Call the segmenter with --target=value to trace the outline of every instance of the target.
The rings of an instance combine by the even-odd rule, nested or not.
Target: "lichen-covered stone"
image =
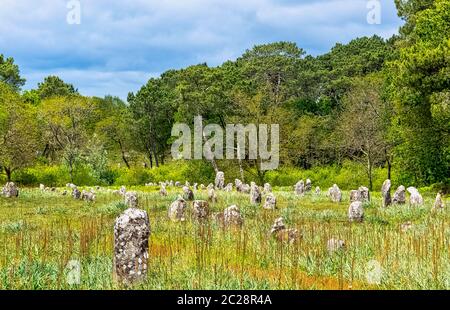
[[[400,185],[395,192],[393,196],[392,202],[395,204],[405,204],[406,202],[406,190],[404,186],[402,185]]]
[[[440,193],[438,193],[436,197],[435,202],[433,206],[433,209],[438,210],[443,210],[445,208],[445,204]]]
[[[229,183],[225,186],[224,191],[227,192],[232,192],[233,188],[233,184],[231,183]]]
[[[207,219],[209,215],[210,211],[209,209],[209,205],[207,201],[199,200],[197,200],[193,202],[193,209],[192,216],[193,214],[193,219],[199,221],[203,221]]]
[[[241,180],[237,179],[235,179],[235,186],[237,191],[240,192],[242,191],[242,186],[243,184]]]
[[[213,202],[213,203],[217,202],[217,196],[215,192],[214,188],[210,188],[209,190],[208,188],[208,201]]]
[[[81,193],[81,199],[90,202],[94,202],[96,198],[96,196],[94,192],[92,191],[87,191],[83,190]]]
[[[72,197],[75,199],[81,199],[81,192],[77,189],[79,188],[74,188],[72,192]]]
[[[351,203],[348,210],[348,217],[350,221],[353,221],[360,222],[363,220],[364,216],[364,212],[363,205],[361,201],[355,201]]]
[[[265,202],[263,206],[264,209],[267,209],[272,210],[276,208],[276,198],[272,193],[268,193],[265,198]]]
[[[389,206],[391,203],[391,196],[390,192],[391,186],[391,181],[388,179],[384,181],[384,182],[381,189],[382,199],[382,206],[385,207]]]
[[[260,204],[261,202],[261,193],[259,187],[253,182],[251,182],[250,191],[250,203],[253,204]]]
[[[312,183],[310,179],[307,179],[305,185],[305,192],[310,192],[312,188]]]
[[[338,202],[337,203],[342,201],[342,194],[339,188],[335,183],[330,189],[329,187],[328,194],[329,198],[334,202]]]
[[[297,229],[287,228],[286,227],[284,223],[284,219],[281,217],[276,219],[270,231],[270,234],[275,237],[278,241],[283,242],[288,242],[292,244],[293,243],[300,237]]]
[[[115,273],[119,282],[128,285],[136,283],[146,278],[147,273],[148,249],[148,242],[150,234],[150,224],[148,216],[146,212],[142,210],[134,208],[129,208],[121,215],[116,219],[114,229],[114,257]]]
[[[423,199],[418,190],[414,187],[408,187],[407,190],[410,194],[410,204],[413,205],[423,205]]]
[[[350,201],[352,202],[357,201],[361,201],[361,197],[360,192],[359,190],[351,190],[350,193]]]
[[[194,199],[194,194],[192,190],[187,186],[184,186],[183,189],[183,199],[187,201],[193,201]]]
[[[364,203],[365,202],[369,202],[370,200],[370,193],[368,188],[363,186],[360,186],[358,190],[360,195],[360,201]]]
[[[265,194],[272,193],[272,187],[269,183],[265,183],[264,185],[264,189],[263,190]]]
[[[240,212],[239,208],[235,205],[232,205],[224,210],[223,215],[223,221],[225,226],[238,226],[240,227],[243,223],[243,219]]]
[[[186,202],[183,198],[180,197],[176,200],[169,206],[168,215],[171,220],[175,222],[181,221],[185,221],[185,212],[187,207],[187,203]]]
[[[315,193],[316,195],[320,195],[321,194],[321,190],[319,186],[318,185],[315,189]]]
[[[165,183],[164,185],[162,182],[161,187],[159,191],[159,195],[164,197],[168,195],[165,185]]]
[[[13,182],[7,182],[3,188],[2,189],[2,195],[7,198],[11,198],[18,197],[19,195],[19,190],[15,183]]]
[[[215,187],[218,189],[223,189],[225,186],[225,179],[224,172],[220,171],[218,171],[215,178]]]
[[[130,208],[137,208],[138,206],[138,197],[136,192],[128,192],[125,194],[124,201],[125,205]]]
[[[304,195],[305,190],[304,186],[304,182],[305,181],[301,180],[297,182],[295,186],[295,194],[300,196],[303,195]]]

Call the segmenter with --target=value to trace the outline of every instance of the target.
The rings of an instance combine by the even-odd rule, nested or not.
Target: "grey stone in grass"
[[[306,181],[305,188],[305,192],[310,192],[312,188],[312,183],[310,179],[307,179]]]
[[[187,186],[184,186],[183,189],[183,199],[187,201],[193,201],[194,199],[194,194],[192,190]]]
[[[3,188],[2,189],[2,195],[7,198],[14,198],[19,196],[19,190],[15,183],[13,182],[7,182]]]
[[[187,203],[186,202],[183,198],[179,197],[169,206],[168,214],[169,218],[174,222],[185,221],[185,211],[187,207]]]
[[[74,188],[72,192],[72,197],[75,199],[81,199],[81,192],[77,189],[79,188]]]
[[[363,186],[360,186],[358,190],[360,195],[360,198],[362,202],[369,202],[370,200],[370,193],[368,188]]]
[[[305,181],[301,180],[297,182],[295,186],[295,194],[298,195],[304,195],[305,189],[304,182]]]
[[[438,193],[436,197],[435,202],[433,206],[433,209],[438,210],[443,210],[445,208],[445,204],[440,193]]]
[[[178,181],[175,182],[175,187],[180,187],[181,185],[182,184]]]
[[[224,210],[223,215],[224,226],[242,226],[243,222],[243,218],[242,217],[239,209],[236,205],[232,205]]]
[[[237,191],[240,192],[242,191],[242,186],[243,184],[241,180],[237,179],[235,179],[235,186]]]
[[[217,202],[217,196],[215,192],[214,188],[209,188],[208,191],[208,201],[213,202],[213,203]]]
[[[137,283],[145,279],[147,275],[147,264],[149,255],[148,250],[148,241],[151,232],[149,218],[145,211],[135,208],[129,208],[121,215],[116,219],[114,227],[114,264],[115,274],[119,282],[128,285]]]
[[[159,193],[159,195],[164,197],[168,195],[166,188],[164,184],[165,183],[161,183],[161,187]]]
[[[225,177],[224,172],[220,171],[218,171],[215,178],[215,188],[218,189],[223,189],[225,186]]]
[[[125,205],[130,208],[137,208],[138,206],[138,196],[136,192],[128,192],[125,194],[124,201]]]
[[[209,215],[210,211],[209,209],[209,205],[207,201],[199,200],[197,200],[193,202],[193,213],[192,213],[194,220],[201,221],[203,221],[207,219]]]
[[[334,202],[341,202],[342,200],[342,194],[339,188],[335,183],[330,189],[329,187],[328,194],[329,198]]]
[[[260,204],[261,202],[261,193],[259,187],[253,182],[251,182],[250,191],[250,203],[253,204]]]
[[[357,201],[361,201],[361,197],[360,192],[359,190],[351,190],[350,193],[350,201],[352,202]]]
[[[348,210],[348,217],[351,222],[362,222],[364,217],[364,212],[363,205],[361,201],[355,201],[351,203]]]
[[[227,192],[232,192],[233,188],[233,184],[231,183],[229,183],[225,186],[224,191]]]
[[[272,193],[268,193],[265,198],[265,202],[263,206],[264,210],[265,209],[271,210],[276,209],[276,198]]]
[[[83,190],[81,193],[81,199],[86,201],[89,202],[94,202],[96,198],[96,196],[94,192],[92,191],[87,191]]]
[[[126,187],[125,186],[121,186],[121,188],[119,190],[119,194],[123,196],[126,194]]]
[[[391,203],[391,196],[390,192],[391,186],[391,181],[388,179],[384,181],[381,189],[382,199],[382,206],[385,207],[389,206]]]
[[[392,201],[395,204],[405,204],[406,202],[406,190],[404,186],[402,185],[400,185],[394,193]]]
[[[241,192],[244,193],[250,193],[251,190],[251,186],[247,184],[242,184],[241,188]]]
[[[319,186],[318,185],[315,189],[315,193],[316,195],[320,195],[321,194],[321,190]]]
[[[275,221],[270,231],[270,234],[275,237],[278,241],[283,242],[288,242],[292,244],[293,243],[297,240],[298,240],[300,236],[298,231],[297,229],[287,228],[282,217],[278,217]]]
[[[423,199],[419,192],[417,188],[413,187],[408,187],[407,190],[410,194],[410,204],[413,205],[417,206],[419,205],[423,205]]]
[[[265,194],[272,193],[272,187],[269,183],[265,183],[264,186],[264,190],[263,190]]]

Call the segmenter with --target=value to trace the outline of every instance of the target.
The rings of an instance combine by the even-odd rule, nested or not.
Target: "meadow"
[[[373,191],[371,203],[365,205],[365,217],[363,223],[350,223],[347,218],[350,194],[344,190],[342,203],[332,203],[324,191],[321,195],[308,194],[303,197],[296,196],[291,187],[274,187],[278,209],[265,211],[261,206],[250,205],[248,194],[217,191],[218,201],[210,204],[212,211],[218,212],[233,204],[238,205],[245,222],[241,229],[225,229],[212,219],[204,225],[199,225],[189,219],[182,223],[171,222],[167,215],[168,206],[182,193],[182,188],[168,187],[168,197],[159,196],[159,187],[134,186],[126,189],[139,193],[139,207],[149,212],[151,231],[147,280],[131,288],[156,290],[165,289],[349,289],[357,290],[372,289],[450,289],[450,212],[448,208],[437,212],[431,211],[436,193],[422,193],[425,201],[423,206],[400,205],[381,208],[381,194]],[[0,289],[129,289],[118,284],[113,275],[113,227],[115,218],[126,208],[122,197],[112,193],[111,188],[96,190],[96,201],[91,203],[73,199],[70,195],[62,196],[63,187],[53,192],[23,187],[18,198],[8,199],[0,196]],[[281,216],[289,228],[297,228],[302,237],[294,244],[278,242],[268,234],[274,220]],[[79,284],[71,284],[67,280],[68,272],[67,263],[75,259],[81,263],[81,275]],[[327,241],[332,238],[343,239],[346,244],[346,250],[333,253],[327,252]],[[380,281],[373,281],[368,277],[375,262],[381,267]],[[207,200],[207,190],[194,191],[196,199]],[[400,226],[409,220],[414,226],[404,232]]]

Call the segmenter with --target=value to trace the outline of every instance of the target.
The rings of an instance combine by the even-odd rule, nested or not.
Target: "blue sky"
[[[81,23],[77,25],[68,25],[66,18],[69,11],[67,7],[68,0],[1,0],[0,19],[0,53],[14,57],[27,81],[25,89],[33,88],[48,75],[57,75],[76,86],[83,94],[92,96],[115,95],[125,99],[128,92],[137,90],[151,77],[157,76],[166,70],[180,68],[206,61],[211,66],[219,65],[226,60],[238,58],[246,49],[258,44],[280,41],[293,41],[312,55],[325,53],[338,42],[345,43],[356,37],[377,34],[386,38],[396,33],[402,21],[397,17],[393,0],[381,0],[381,25],[371,25],[367,23],[367,0],[172,0],[79,0],[81,7]]]

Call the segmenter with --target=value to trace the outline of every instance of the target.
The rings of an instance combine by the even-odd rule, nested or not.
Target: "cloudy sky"
[[[401,22],[397,16],[393,0],[381,0],[381,24],[372,25],[367,22],[368,0],[126,0],[79,0],[81,7],[81,21],[80,25],[67,23],[70,0],[0,0],[0,53],[14,57],[27,81],[25,89],[34,88],[46,75],[56,75],[73,84],[85,95],[100,96],[110,94],[126,98],[128,91],[136,91],[151,77],[156,76],[168,69],[175,69],[206,61],[211,66],[219,65],[226,60],[235,59],[247,49],[257,44],[279,41],[293,41],[312,55],[324,54],[337,42],[345,43],[356,37],[377,34],[387,38],[396,33]]]

